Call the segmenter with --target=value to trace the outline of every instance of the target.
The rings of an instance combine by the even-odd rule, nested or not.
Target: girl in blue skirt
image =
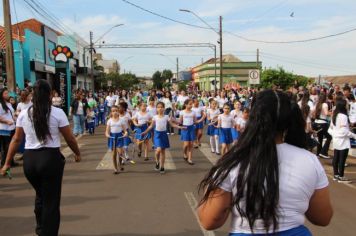
[[[141,102],[140,107],[140,111],[139,111],[132,117],[132,121],[135,126],[136,126],[135,130],[136,132],[135,137],[138,141],[142,141],[144,142],[139,142],[139,151],[138,155],[140,158],[142,151],[142,145],[144,145],[144,155],[145,159],[143,160],[147,161],[149,160],[148,155],[149,140],[151,137],[151,133],[148,133],[145,135],[142,134],[148,127],[152,120],[152,116],[151,115],[147,110],[147,104],[143,102]]]
[[[223,156],[229,149],[230,145],[233,141],[232,136],[231,129],[235,127],[235,122],[233,117],[230,113],[230,106],[226,103],[223,107],[223,114],[218,115],[218,127],[220,131],[219,140],[221,144],[221,152]]]
[[[196,116],[197,122],[195,126],[196,137],[195,144],[194,148],[199,148],[197,147],[201,146],[201,140],[203,132],[204,123],[205,117],[206,119],[205,109],[203,105],[200,105],[198,98],[194,98],[193,101],[194,107],[191,109],[195,112]]]
[[[160,171],[161,175],[165,173],[164,162],[165,164],[165,149],[170,147],[169,140],[167,132],[167,127],[168,123],[171,127],[175,127],[179,129],[184,129],[184,127],[174,124],[171,119],[168,115],[164,115],[165,110],[165,106],[163,102],[158,102],[156,108],[157,106],[157,114],[152,118],[152,122],[150,126],[141,134],[146,136],[154,127],[154,132],[153,139],[155,150],[155,162],[156,160],[155,169],[156,171]]]
[[[121,120],[122,118],[124,125],[126,131],[127,129],[128,134],[129,134],[129,130],[131,122],[131,116],[129,112],[127,112],[128,104],[125,102],[120,102],[118,106],[119,108],[119,116]],[[131,159],[130,158],[128,154],[128,148],[129,146],[132,142],[131,137],[130,139],[129,135],[127,137],[123,138],[123,156],[125,160],[125,161],[129,161],[133,164],[135,164],[135,162]]]
[[[182,129],[181,132],[181,141],[183,141],[184,142],[183,147],[183,157],[186,162],[191,165],[194,165],[194,162],[192,160],[192,156],[193,142],[196,140],[195,133],[196,113],[192,111],[193,102],[191,99],[187,99],[184,103],[184,109],[180,113],[179,123],[186,127],[186,129]]]
[[[211,99],[210,103],[210,107],[207,111],[207,115],[208,125],[207,133],[210,137],[210,142],[211,152],[220,155],[219,146],[219,129],[215,127],[217,124],[217,120],[220,113],[220,111],[217,107],[217,102],[213,99]]]
[[[242,112],[241,109],[242,105],[241,105],[240,101],[236,100],[234,104],[234,110],[232,110],[230,114],[232,115],[235,121],[242,116]],[[239,136],[239,133],[235,127],[234,126],[231,130],[233,141],[233,143],[236,143]]]
[[[123,119],[120,119],[119,114],[119,108],[115,105],[111,107],[111,118],[108,120],[105,134],[108,139],[108,146],[110,150],[112,150],[113,154],[112,159],[113,157],[113,162],[115,171],[114,174],[118,174],[119,173],[118,168],[118,164],[119,162],[120,169],[122,172],[124,169],[121,164],[122,164],[122,160],[124,141],[123,141],[125,136],[127,136],[127,133],[125,125],[123,121]],[[117,153],[119,156],[119,161],[117,159]]]

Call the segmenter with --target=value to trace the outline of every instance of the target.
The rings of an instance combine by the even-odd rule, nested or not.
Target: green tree
[[[163,85],[165,81],[166,80],[162,77],[162,73],[160,71],[156,71],[153,75],[152,77],[153,83],[153,87],[157,89],[162,89],[163,87]]]
[[[266,88],[271,88],[274,86],[280,87],[278,88],[285,90],[297,84],[297,85],[301,85],[303,86],[307,85],[309,79],[307,77],[293,74],[293,73],[285,71],[284,69],[280,67],[281,68],[275,69],[271,69],[273,68],[267,69],[262,71],[261,76],[261,87]]]
[[[178,84],[178,90],[181,91],[182,90],[187,91],[188,87],[190,81],[185,81],[187,80],[183,81],[180,81]]]
[[[166,81],[171,81],[172,77],[173,79],[173,74],[171,70],[164,69],[166,70],[163,70],[162,74],[162,78]]]

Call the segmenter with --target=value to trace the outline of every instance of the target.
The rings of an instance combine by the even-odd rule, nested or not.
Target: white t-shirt
[[[244,130],[246,126],[247,121],[241,117],[237,117],[236,119],[235,117],[235,121],[236,125],[237,125],[241,128],[240,129]]]
[[[317,117],[315,120],[315,123],[324,124],[324,123],[328,123],[327,119],[328,119],[327,113],[326,113],[328,110],[328,105],[327,103],[323,103],[321,109],[320,115],[318,119]]]
[[[110,108],[111,107],[115,104],[116,100],[116,97],[112,96],[107,96],[106,98],[107,104]]]
[[[51,136],[47,138],[47,142],[45,144],[40,142],[37,138],[34,128],[33,124],[30,119],[28,115],[28,109],[21,111],[17,120],[16,127],[22,127],[24,131],[26,140],[25,149],[37,149],[45,147],[52,148],[59,148],[61,145],[59,128],[64,127],[69,125],[68,119],[66,115],[62,109],[52,106],[51,111],[49,118],[49,129]]]
[[[122,116],[120,116],[120,119],[122,119],[124,124],[124,128],[127,129],[129,128],[129,122],[131,119],[131,117],[129,113],[127,112]]]
[[[1,118],[6,120],[13,121],[14,123],[11,125],[6,124],[4,123],[0,123],[0,130],[5,130],[10,131],[15,129],[15,125],[14,117],[12,117],[16,114],[14,114],[14,110],[11,104],[10,103],[6,103],[6,104],[9,109],[8,113],[7,111],[6,113],[1,104],[0,105],[0,116]]]
[[[140,113],[142,112],[138,112],[131,118],[133,119],[137,119],[137,121],[138,125],[142,125],[146,124],[152,119],[152,115],[148,112],[147,112],[144,114]]]
[[[180,95],[177,97],[177,103],[181,105],[183,105],[186,100],[190,98],[188,96],[184,96]]]
[[[160,132],[165,131],[167,131],[167,124],[170,120],[169,116],[168,115],[164,115],[163,117],[158,116],[160,115],[156,115],[153,118],[154,123],[155,121],[155,130]]]
[[[224,104],[225,104],[229,101],[228,100],[225,96],[225,98],[220,98],[220,96],[217,100],[218,104],[218,106],[221,110],[223,108]]]
[[[31,105],[32,107],[32,102],[26,103],[20,102],[17,106],[16,111],[19,112],[24,111],[22,110],[28,109]]]
[[[333,122],[331,122],[330,127],[331,128],[327,131],[332,135],[332,140],[334,149],[338,150],[342,150],[351,148],[350,139],[351,138],[356,138],[356,134],[352,133],[350,130],[349,125],[348,118],[345,114],[339,113],[336,118],[336,122],[335,126]]]
[[[172,108],[173,103],[171,102],[169,98],[164,97],[161,101],[165,104],[165,109]]]
[[[351,102],[350,105],[349,118],[351,123],[356,123],[356,102]]]
[[[152,106],[147,106],[147,112],[150,113],[150,114],[152,117],[156,115],[157,114],[157,110],[155,106],[151,107]]]
[[[235,122],[233,116],[229,115],[221,114],[218,117],[218,119],[221,123],[221,128],[233,128],[235,124]]]
[[[325,171],[316,156],[312,153],[306,150],[285,143],[276,145],[279,164],[279,201],[277,210],[280,214],[279,221],[278,232],[288,230],[304,224],[305,216],[305,212],[308,210],[310,198],[311,198],[316,189],[322,189],[328,186],[328,180]],[[251,233],[247,219],[242,219],[235,206],[232,211],[231,228],[231,233]],[[238,167],[234,167],[230,172],[226,179],[221,183],[220,188],[228,192],[232,192],[233,196],[237,192],[236,188],[236,184],[238,172]],[[263,224],[263,221],[257,220],[255,224],[254,233],[257,234],[266,234]],[[244,199],[240,203],[242,210],[244,207]]]
[[[83,115],[84,113],[83,103],[80,101],[78,102],[78,106],[77,110],[76,115]]]
[[[200,119],[202,116],[202,112],[204,111],[204,107],[200,107],[202,106],[198,107],[193,107],[192,110],[194,113],[195,111],[196,117]]]
[[[242,111],[238,110],[232,110],[230,114],[232,115],[234,119],[241,117],[242,113]]]
[[[188,112],[184,110],[180,112],[180,117],[184,118],[183,119],[183,126],[189,126],[194,125],[194,117],[196,117],[196,116],[195,112],[192,111]]]
[[[107,126],[111,127],[110,128],[110,132],[113,133],[121,133],[123,130],[124,125],[125,127],[124,119],[119,118],[117,121],[115,121],[111,118],[110,118],[107,123]]]
[[[207,118],[210,120],[217,118],[220,114],[220,110],[218,109],[212,110],[214,109],[208,109],[207,112]]]

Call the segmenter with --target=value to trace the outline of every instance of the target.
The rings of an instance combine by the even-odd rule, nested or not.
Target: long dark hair
[[[303,93],[303,95],[301,99],[301,106],[300,108],[302,112],[304,119],[307,120],[307,118],[309,115],[310,110],[310,106],[308,105],[309,99],[310,101],[310,96],[309,91],[305,90]]]
[[[347,116],[347,110],[346,106],[347,104],[346,100],[341,97],[338,97],[336,100],[335,105],[335,109],[333,113],[332,120],[332,122],[335,126],[336,124],[336,120],[337,116],[339,113],[343,114]]]
[[[8,91],[7,88],[4,88],[0,90],[0,103],[3,109],[6,113],[10,110],[9,109],[6,103],[8,102],[4,100],[3,95],[5,91]]]
[[[322,108],[323,103],[326,103],[326,98],[327,98],[325,93],[320,93],[319,96],[318,102],[317,102],[315,110],[315,118],[318,119],[320,118],[320,116]]]
[[[277,228],[278,224],[279,182],[279,171],[277,151],[275,140],[276,136],[285,134],[285,142],[302,148],[306,148],[304,125],[300,110],[297,104],[291,104],[290,100],[286,94],[280,91],[266,90],[257,94],[256,98],[252,101],[250,115],[245,130],[241,135],[236,145],[222,158],[217,163],[209,172],[202,181],[199,186],[199,191],[205,191],[200,205],[207,201],[213,191],[217,189],[235,167],[238,167],[238,174],[236,184],[236,194],[234,194],[231,207],[236,207],[241,217],[246,218],[252,231],[257,219],[262,219],[267,233],[272,226],[274,232]],[[245,206],[243,209],[240,204],[244,200]]]
[[[49,84],[46,80],[41,79],[36,81],[33,88],[33,104],[29,110],[28,108],[28,115],[30,119],[33,124],[37,139],[42,143],[46,143],[48,137],[52,138],[49,129],[49,119],[51,111],[52,100],[50,99],[51,95],[51,88]]]

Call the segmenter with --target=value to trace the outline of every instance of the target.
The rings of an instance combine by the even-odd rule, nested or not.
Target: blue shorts
[[[115,146],[117,148],[122,148],[124,145],[124,139],[120,137],[124,136],[123,135],[123,133],[122,132],[118,133],[110,133],[110,137],[112,137],[113,138],[108,138],[108,148],[111,150],[113,150]]]
[[[167,131],[156,131],[155,129],[153,139],[154,147],[156,148],[160,148],[165,149],[170,147],[169,139],[167,133]]]
[[[258,234],[240,233],[230,233],[229,236],[246,236],[251,235],[270,236],[274,235],[272,236],[312,236],[312,235],[308,228],[303,225],[300,226],[292,229],[290,229],[285,231],[277,232],[274,234]]]
[[[219,142],[222,144],[231,144],[233,141],[232,137],[231,128],[220,128]]]
[[[186,125],[187,129],[181,129],[181,136],[180,140],[183,141],[194,141],[196,140],[195,129],[195,125],[190,125],[192,126],[187,126]]]

